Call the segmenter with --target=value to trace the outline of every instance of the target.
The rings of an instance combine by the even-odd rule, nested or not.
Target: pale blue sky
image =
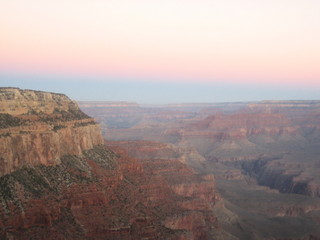
[[[108,79],[108,80],[96,78],[51,76],[7,74],[0,74],[0,87],[18,87],[24,89],[31,89],[55,92],[67,94],[71,98],[75,100],[89,100],[120,101],[131,101],[141,103],[157,103],[161,104],[166,103],[197,102],[219,102],[242,101],[275,100],[320,100],[320,89],[316,87],[301,87],[278,85],[255,84],[215,83],[181,83],[174,81],[172,83],[168,82],[152,81],[149,82],[130,79]]]

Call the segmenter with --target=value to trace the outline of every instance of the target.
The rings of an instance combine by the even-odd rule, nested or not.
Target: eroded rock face
[[[0,172],[0,176],[7,174],[26,165],[34,166],[38,164],[49,165],[59,164],[62,156],[67,154],[80,155],[82,151],[90,149],[96,145],[102,144],[103,142],[99,126],[93,119],[89,117],[80,110],[75,103],[63,94],[59,94],[12,88],[1,88],[0,91],[0,159],[1,163]]]
[[[73,111],[79,111],[77,104],[69,99],[66,95],[62,94],[30,90],[24,90],[17,88],[0,88],[0,113],[4,113],[16,116],[27,114],[43,113],[44,114],[51,114],[55,112],[64,111],[68,112]]]
[[[125,149],[129,156],[135,157],[142,164],[145,180],[140,183],[141,189],[147,197],[147,202],[142,203],[145,205],[151,205],[157,212],[160,222],[162,222],[166,228],[174,232],[177,238],[174,239],[213,239],[211,234],[218,231],[218,222],[213,212],[216,203],[220,198],[216,191],[214,176],[211,174],[198,174],[183,163],[183,155],[179,150],[168,144],[145,141],[125,141],[121,142],[108,142],[108,146]]]
[[[209,174],[198,174],[184,163],[199,155],[192,151],[184,151],[171,145],[144,141],[122,142],[109,142],[104,146],[99,127],[93,119],[82,113],[74,103],[64,95],[9,88],[11,89],[1,89],[1,107],[0,150],[1,154],[0,183],[0,238],[5,239],[116,239],[126,240],[147,239],[197,240],[204,239],[212,239],[212,232],[218,232],[217,221],[212,210],[219,198],[215,191],[214,177]]]
[[[319,195],[320,113],[320,101],[264,101],[260,102],[207,105],[186,105],[164,106],[151,110],[147,105],[139,108],[139,120],[133,124],[106,129],[109,139],[120,140],[144,140],[142,148],[129,141],[121,144],[129,153],[144,160],[147,169],[152,169],[152,175],[176,175],[169,167],[170,160],[175,158],[204,173],[213,173],[217,179],[216,183],[223,200],[216,202],[221,207],[214,207],[220,224],[229,234],[219,239],[318,239],[320,235],[319,230]],[[176,201],[180,207],[189,211],[175,213],[167,216],[164,221],[167,228],[183,232],[178,239],[192,239],[200,233],[194,229],[207,229],[199,211],[207,211],[210,207],[206,198],[211,196],[203,193],[216,187],[207,182],[189,181],[180,177],[176,179],[170,178],[170,190],[185,201]],[[123,108],[111,109],[108,105],[105,109],[87,105],[86,111],[99,118],[104,123],[115,120],[120,123],[127,110]],[[170,191],[160,190],[159,184],[153,184],[150,199],[164,199]],[[184,157],[169,150],[171,145],[185,153]],[[157,147],[155,143],[151,144],[148,140],[166,143]],[[148,162],[148,156],[154,159]],[[156,155],[161,159],[155,159]],[[107,124],[102,127],[111,126]]]
[[[155,157],[151,159],[139,159],[127,154],[120,144],[112,143],[107,146],[99,146],[84,152],[82,156],[73,156],[69,155],[62,157],[60,164],[52,166],[39,165],[31,167],[25,167],[0,178],[0,236],[4,238],[23,239],[118,239],[126,240],[144,239],[186,239],[191,240],[212,239],[211,233],[219,231],[217,220],[212,211],[218,198],[215,192],[214,178],[210,175],[198,175],[188,168],[176,158],[170,160]],[[137,143],[134,147],[142,143]]]

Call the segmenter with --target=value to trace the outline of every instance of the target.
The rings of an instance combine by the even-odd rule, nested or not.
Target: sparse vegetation
[[[9,114],[5,114],[1,113],[0,116],[0,128],[4,128],[13,127],[19,126],[25,123],[25,120],[23,120],[19,118],[13,116]]]
[[[29,197],[38,198],[49,192],[59,193],[61,185],[71,185],[74,183],[87,183],[98,180],[91,177],[91,169],[85,158],[89,158],[97,163],[101,166],[108,169],[117,169],[116,158],[116,154],[111,151],[106,149],[102,146],[97,146],[90,150],[84,152],[84,157],[81,157],[70,155],[63,156],[61,160],[61,164],[53,166],[47,166],[41,165],[33,167],[22,167],[22,168],[4,176],[0,177],[0,196],[6,201],[17,199],[16,192],[16,188],[17,184],[21,185]]]
[[[74,125],[74,127],[82,127],[90,125],[92,125],[96,124],[93,120],[92,121],[86,122],[76,122]]]
[[[55,114],[59,114],[59,120],[65,121],[78,120],[86,119],[91,118],[86,114],[81,111],[82,110],[70,108],[69,109],[68,111],[57,109],[59,108],[55,108],[55,109],[53,113]],[[54,120],[57,118],[48,117],[49,119],[47,120]]]
[[[101,166],[107,169],[116,169],[117,165],[117,160],[116,162],[117,155],[113,152],[109,150],[108,150],[103,146],[96,146],[92,149],[87,151],[84,151],[84,156],[94,161],[100,165]]]
[[[31,132],[27,131],[22,130],[18,133],[23,134],[27,134]]]
[[[53,131],[57,132],[57,131],[61,129],[66,128],[66,126],[62,125],[56,125],[53,127]]]
[[[0,134],[0,138],[3,137],[7,137],[11,136],[11,133],[7,132],[7,133]]]

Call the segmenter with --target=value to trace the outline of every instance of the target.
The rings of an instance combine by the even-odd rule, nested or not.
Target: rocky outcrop
[[[110,200],[107,196],[110,190],[101,188],[97,183],[101,184],[107,181],[109,188],[116,186],[121,180],[122,176],[117,168],[116,155],[100,146],[95,148],[84,152],[82,156],[75,156],[67,155],[62,157],[60,164],[52,166],[39,165],[24,167],[0,178],[1,189],[0,192],[0,200],[1,204],[0,211],[0,236],[10,239],[85,239],[84,230],[81,220],[85,219],[84,215],[80,214],[81,210],[105,206]],[[91,218],[92,224],[99,224],[98,219]]]
[[[99,127],[92,118],[81,112],[77,106],[64,95],[8,88],[10,89],[1,89],[1,108],[0,149],[1,154],[0,183],[0,239],[119,239],[124,240],[141,239],[196,240],[213,238],[213,233],[219,234],[218,222],[212,210],[219,199],[215,189],[215,180],[212,174],[198,174],[184,163],[194,158],[205,161],[193,151],[185,151],[172,145],[145,141],[103,142]]]
[[[24,90],[13,88],[1,88],[0,91],[0,159],[1,163],[0,172],[0,176],[7,174],[27,165],[32,166],[40,164],[47,165],[52,165],[59,164],[61,157],[68,154],[77,155],[81,155],[83,150],[87,150],[96,145],[103,144],[103,140],[101,134],[99,126],[93,119],[89,117],[80,110],[76,104],[63,94],[59,94],[28,90]]]
[[[147,199],[154,208],[159,210],[159,216],[165,227],[173,231],[177,231],[179,239],[212,239],[212,232],[218,232],[218,222],[213,212],[216,203],[220,198],[216,192],[214,176],[210,174],[197,174],[181,161],[183,157],[179,150],[168,144],[158,143],[147,141],[125,141],[121,142],[108,142],[109,146],[114,146],[120,147],[126,150],[130,156],[137,158],[143,167],[143,172],[149,182],[141,181],[141,187],[148,197]]]
[[[76,103],[70,100],[66,95],[62,94],[30,90],[24,90],[17,88],[0,88],[0,113],[9,114],[15,116],[24,115],[30,115],[38,113],[46,114],[50,114],[62,112],[72,112],[81,114],[78,107]]]
[[[74,156],[68,155],[61,158],[61,163],[53,166],[40,165],[29,167],[24,167],[0,178],[0,237],[10,239],[120,239],[124,240],[139,239],[186,239],[191,240],[212,239],[212,233],[219,234],[218,222],[212,211],[218,198],[215,192],[214,180],[212,175],[197,175],[184,164],[177,159],[164,159],[160,156],[149,159],[140,159],[128,154],[122,147],[127,144],[108,143],[108,148],[104,146],[97,146],[90,150],[84,151],[82,156]],[[137,143],[130,146],[136,148],[142,143]]]

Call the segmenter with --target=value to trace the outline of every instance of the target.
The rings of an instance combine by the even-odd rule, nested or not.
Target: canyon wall
[[[179,158],[198,172],[209,175],[213,173],[215,177],[215,187],[222,199],[216,202],[214,209],[219,224],[228,234],[219,239],[319,239],[320,210],[320,172],[319,168],[320,140],[320,101],[261,101],[261,102],[206,104],[194,104],[151,107],[147,105],[139,107],[139,120],[132,125],[121,125],[122,116],[126,114],[126,109],[121,107],[113,108],[106,106],[99,108],[87,104],[85,110],[102,121],[105,135],[108,139],[123,140],[121,145],[131,154],[144,160],[154,173],[164,174],[170,171],[159,168],[172,158],[174,152],[183,152],[185,156]],[[200,213],[185,213],[165,218],[165,226],[171,229],[181,230],[183,229],[206,228]],[[204,193],[203,184],[191,183],[185,180],[178,183],[171,179],[171,189],[187,198],[194,195],[201,195],[194,188]],[[206,205],[199,200],[183,201],[181,205],[191,210],[204,209]],[[149,157],[157,156],[163,159],[154,161],[154,165],[147,161]],[[135,141],[124,141],[124,140],[140,140],[140,146],[135,146]],[[158,145],[148,141],[159,141],[163,143]],[[116,121],[109,126],[109,120]]]
[[[103,140],[99,126],[94,120],[82,112],[75,103],[63,94],[59,94],[13,88],[0,88],[0,159],[1,163],[0,172],[0,176],[7,174],[26,165],[34,166],[38,164],[49,165],[59,164],[61,157],[68,154],[75,155],[81,155],[83,150],[87,150],[96,145],[103,144]]]
[[[101,136],[99,125],[91,118],[79,110],[78,106],[64,95],[12,88],[0,88],[1,105],[0,122],[0,154],[1,165],[0,172],[0,239],[114,239],[128,240],[143,239],[200,240],[213,239],[213,235],[223,234],[213,210],[220,196],[216,193],[215,180],[213,174],[198,174],[184,163],[196,158],[204,160],[193,151],[185,151],[172,145],[146,141],[104,142]]]
[[[319,182],[319,102],[279,102],[226,104],[176,105],[163,108],[153,106],[146,109],[131,103],[82,103],[87,112],[95,113],[98,118],[103,120],[104,135],[122,133],[121,138],[138,138],[144,141],[103,141],[99,127],[94,120],[82,112],[75,103],[64,95],[12,88],[0,88],[0,239],[148,239],[194,240],[219,239],[316,239],[319,235],[320,213]],[[255,183],[275,188],[271,189]]]
[[[168,147],[154,143],[130,142],[115,143],[110,142],[105,146],[96,146],[92,149],[84,151],[81,156],[74,156],[68,155],[61,158],[61,163],[53,166],[40,165],[22,168],[0,178],[0,239],[109,239],[133,240],[138,239],[204,240],[214,239],[213,234],[222,235],[222,231],[214,214],[213,210],[220,197],[216,194],[214,179],[212,175],[197,174],[179,161],[180,155]],[[154,153],[152,157],[136,158],[133,150],[147,151],[148,147],[151,152],[158,152],[169,151],[166,156]]]

